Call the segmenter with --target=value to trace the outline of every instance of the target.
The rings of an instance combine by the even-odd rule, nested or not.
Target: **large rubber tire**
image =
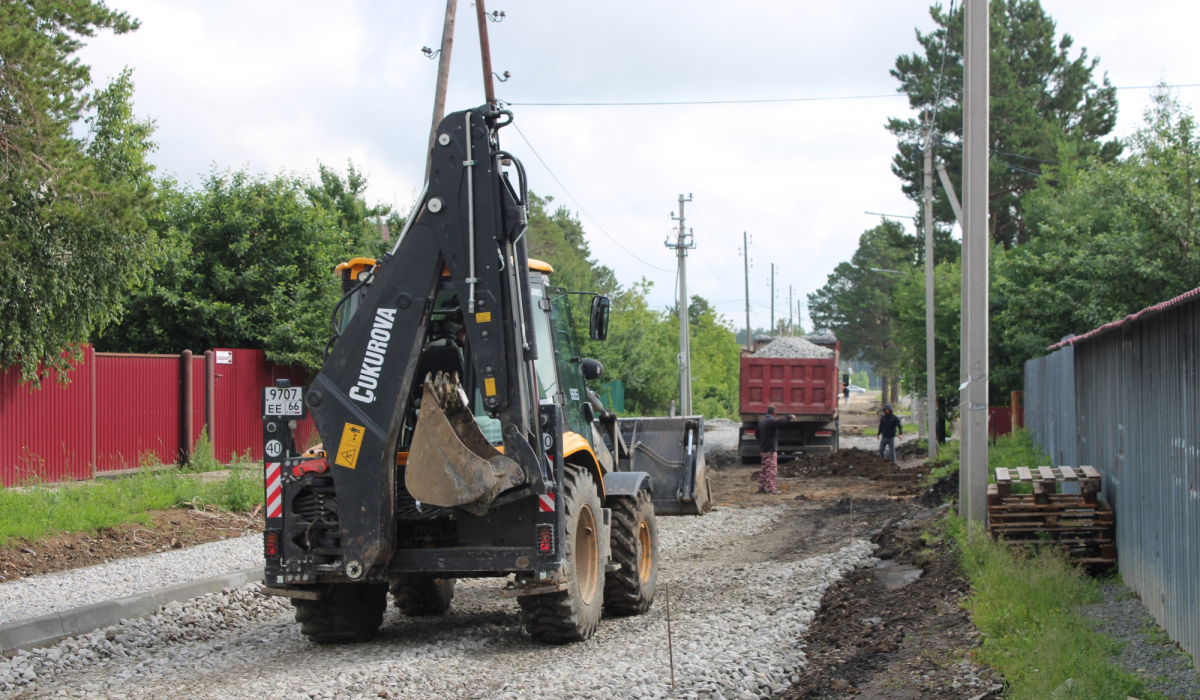
[[[443,614],[450,608],[454,593],[456,579],[445,579],[421,576],[410,576],[392,580],[390,584],[390,591],[393,596],[395,607],[407,616],[427,616]]]
[[[741,459],[741,464],[748,465],[761,464],[761,458],[754,456],[742,456]]]
[[[301,624],[301,632],[312,642],[321,644],[352,643],[367,641],[375,637],[382,622],[383,615],[387,605],[387,585],[382,583],[331,584],[322,600],[292,599],[296,621]]]
[[[648,491],[641,491],[636,498],[620,497],[609,499],[612,515],[611,550],[613,562],[622,564],[620,569],[606,574],[604,596],[605,611],[612,615],[622,616],[644,614],[651,608],[655,596],[658,568],[658,534],[653,505]]]
[[[518,598],[522,621],[528,634],[538,642],[561,644],[586,640],[593,636],[599,621],[604,598],[603,564],[600,560],[600,535],[603,513],[596,485],[587,470],[567,465],[565,471],[563,488],[559,495],[563,500],[565,522],[562,540],[569,578],[569,589],[559,592]]]

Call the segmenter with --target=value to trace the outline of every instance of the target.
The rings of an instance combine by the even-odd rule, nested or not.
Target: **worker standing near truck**
[[[772,405],[767,407],[767,414],[759,422],[756,431],[756,437],[760,444],[761,468],[760,472],[758,493],[775,494],[779,493],[776,489],[776,480],[778,460],[778,426],[795,419],[792,415],[782,418],[775,418],[776,407]]]
[[[902,424],[899,418],[893,414],[891,405],[885,405],[881,418],[878,431],[880,446],[879,450],[881,459],[887,460],[886,451],[890,447],[892,464],[896,464],[895,440],[898,435],[902,437]]]

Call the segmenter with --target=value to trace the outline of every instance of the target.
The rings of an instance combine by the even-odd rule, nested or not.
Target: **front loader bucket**
[[[443,507],[459,506],[478,515],[484,514],[497,494],[523,482],[523,469],[513,460],[505,456],[486,440],[466,403],[465,392],[442,373],[435,380],[426,377],[420,409],[405,469],[405,487],[418,502]]]
[[[657,515],[701,515],[711,510],[711,497],[708,485],[703,447],[703,416],[683,417],[627,418],[618,419],[618,425],[624,444],[619,455],[618,471],[639,471],[649,473],[651,477],[653,506]]]

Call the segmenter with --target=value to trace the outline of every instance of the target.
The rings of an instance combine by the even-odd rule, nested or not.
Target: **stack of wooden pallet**
[[[988,485],[988,527],[994,535],[1003,535],[1007,543],[1024,545],[1045,543],[1051,539],[1067,548],[1073,560],[1082,563],[1111,563],[1116,561],[1113,511],[1107,502],[1098,497],[1101,487],[1101,474],[1091,466],[1053,468],[1044,466],[1035,468],[1019,467],[1015,469],[996,468],[996,483]],[[1031,494],[1012,494],[1013,484],[1031,484]],[[1080,493],[1061,493],[1060,484],[1078,483]]]

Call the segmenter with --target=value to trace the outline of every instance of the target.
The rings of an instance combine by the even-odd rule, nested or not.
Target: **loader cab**
[[[585,421],[582,407],[587,397],[586,383],[580,369],[581,358],[571,322],[571,306],[566,290],[550,285],[547,272],[531,276],[531,297],[538,308],[533,315],[538,347],[536,367],[541,392],[540,401],[544,403],[562,403],[568,427],[573,431],[584,436],[590,435],[590,428]]]

